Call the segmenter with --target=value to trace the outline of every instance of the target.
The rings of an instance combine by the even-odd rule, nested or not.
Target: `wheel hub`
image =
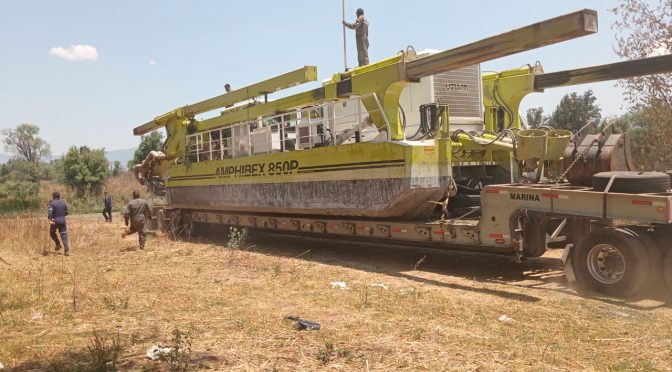
[[[598,244],[591,248],[587,256],[587,263],[588,269],[593,278],[604,284],[614,284],[623,278],[626,268],[625,259],[621,251],[615,247],[609,244]]]

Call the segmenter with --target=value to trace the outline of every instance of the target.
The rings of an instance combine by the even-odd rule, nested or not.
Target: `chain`
[[[447,188],[445,200],[441,204],[442,211],[441,216],[439,222],[442,228],[447,218],[448,210],[449,198],[457,194],[457,186],[459,186],[452,177],[449,184]]]
[[[573,162],[569,165],[561,175],[557,177],[554,181],[556,184],[564,180],[566,176],[577,163],[581,160],[585,158],[588,152],[592,146],[599,142],[599,139],[596,137],[581,153],[577,155]]]

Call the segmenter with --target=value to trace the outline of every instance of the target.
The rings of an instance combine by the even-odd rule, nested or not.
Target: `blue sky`
[[[341,14],[341,0],[237,1],[150,1],[130,0],[108,1],[66,1],[6,0],[0,3],[0,129],[26,122],[40,125],[42,136],[49,141],[55,154],[63,153],[72,144],[112,150],[133,147],[140,141],[132,133],[132,128],[174,108],[222,93],[224,84],[229,81],[235,89],[307,65],[315,65],[322,80],[343,69]],[[374,61],[388,57],[411,44],[419,51],[426,48],[444,50],[532,23],[584,8],[598,10],[600,33],[485,63],[482,70],[502,70],[540,61],[547,72],[618,61],[613,51],[614,35],[611,26],[616,18],[607,10],[617,5],[617,1],[529,1],[525,0],[456,2],[440,1],[346,0],[346,17],[352,21],[356,7],[364,8],[370,23],[370,59]],[[550,113],[565,93],[594,89],[605,116],[624,112],[622,93],[610,82],[551,90],[526,97],[522,108],[541,106]],[[95,59],[75,61],[64,59],[71,45],[90,45],[96,50],[79,50],[81,56]],[[353,32],[348,32],[348,55],[351,66],[357,64]]]

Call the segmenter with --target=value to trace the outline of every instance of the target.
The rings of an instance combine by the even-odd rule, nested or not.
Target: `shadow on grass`
[[[136,353],[128,354],[120,344],[105,344],[103,348],[92,341],[89,346],[81,349],[71,349],[41,356],[14,366],[5,366],[11,371],[31,372],[36,371],[71,372],[71,371],[86,372],[136,371],[159,371],[170,370],[171,363],[170,358],[153,361],[146,357],[145,353]],[[211,370],[218,366],[229,364],[226,358],[209,353],[193,352],[188,355],[188,361],[185,368],[176,370],[201,370],[206,369]],[[147,342],[150,347],[153,342]]]
[[[365,271],[390,275],[425,284],[485,294],[522,302],[537,302],[542,300],[538,297],[498,288],[486,288],[485,284],[490,283],[517,289],[551,291],[575,297],[588,298],[637,310],[652,310],[659,307],[670,307],[672,303],[670,296],[663,288],[652,288],[637,298],[626,300],[582,294],[576,291],[564,275],[562,262],[559,258],[547,257],[531,258],[518,263],[509,256],[481,253],[453,251],[420,247],[413,247],[356,241],[339,241],[319,238],[254,231],[250,235],[248,244],[256,246],[255,251],[276,256],[293,257],[300,255],[301,259]],[[226,246],[227,238],[222,228],[217,234],[209,231],[192,241],[203,241],[207,240],[216,245]],[[456,277],[469,280],[475,285],[463,285],[449,279],[435,276],[426,279],[427,274]],[[656,304],[637,304],[641,299],[654,300]]]

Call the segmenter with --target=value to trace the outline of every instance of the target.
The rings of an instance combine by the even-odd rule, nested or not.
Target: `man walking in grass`
[[[133,199],[126,206],[123,213],[124,215],[125,224],[128,228],[130,221],[130,228],[125,229],[122,235],[122,239],[129,235],[137,232],[139,237],[139,243],[140,249],[144,249],[146,235],[145,222],[151,218],[150,211],[150,207],[146,201],[140,198],[139,191],[135,190],[133,192]]]
[[[106,222],[112,222],[112,199],[108,192],[104,192],[103,200],[104,202],[104,207],[103,212],[102,212]]]
[[[58,238],[56,231],[58,230],[60,234],[64,249],[64,255],[69,257],[69,247],[66,220],[66,216],[68,215],[68,211],[66,203],[60,199],[60,193],[56,191],[52,193],[52,201],[49,202],[48,207],[48,219],[50,223],[50,236],[56,245],[55,248],[57,251],[61,249],[61,243]]]

